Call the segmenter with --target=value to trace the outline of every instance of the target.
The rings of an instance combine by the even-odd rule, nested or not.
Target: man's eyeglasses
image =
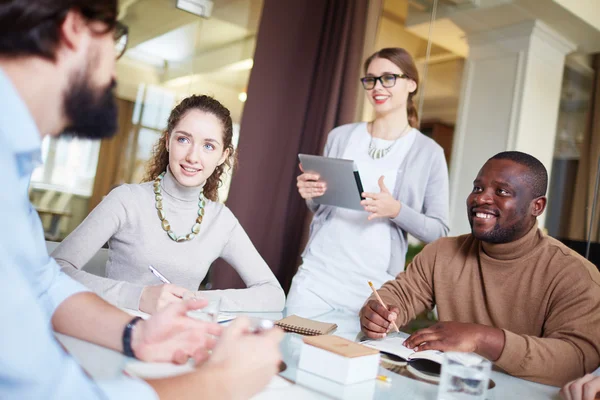
[[[396,83],[397,78],[404,79],[409,79],[407,75],[403,74],[386,74],[378,77],[368,76],[360,79],[365,90],[369,90],[373,89],[376,85],[377,81],[380,81],[381,85],[385,88],[389,88],[393,87]]]
[[[114,30],[115,50],[115,54],[117,60],[125,53],[127,47],[128,41],[128,27],[124,24],[116,20]]]

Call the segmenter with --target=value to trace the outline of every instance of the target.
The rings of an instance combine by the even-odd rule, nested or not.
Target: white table
[[[286,400],[301,399],[329,399],[333,398],[356,399],[436,399],[437,391],[436,385],[418,381],[399,375],[380,367],[380,373],[392,377],[392,383],[373,381],[351,386],[343,386],[330,381],[318,378],[297,369],[302,337],[295,334],[286,334],[281,346],[284,360],[288,368],[279,375],[298,384],[286,388],[268,389],[256,398],[263,399],[275,399],[285,397]],[[129,359],[120,353],[67,336],[58,334],[58,338],[94,379],[123,379],[122,369]],[[493,400],[508,399],[559,399],[558,388],[522,380],[494,370],[491,377],[497,386],[489,392],[488,398]],[[334,334],[355,341],[360,330],[358,317],[336,311],[312,310],[285,310],[284,313],[236,313],[238,314],[277,320],[288,314],[295,314],[320,321],[337,323],[338,328]]]

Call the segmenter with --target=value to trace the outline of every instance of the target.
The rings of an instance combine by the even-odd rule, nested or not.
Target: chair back
[[[106,264],[108,260],[108,249],[101,248],[90,260],[82,269],[82,270],[93,274],[102,277],[106,277]],[[60,243],[51,241],[46,241],[46,245],[49,255],[53,252]]]

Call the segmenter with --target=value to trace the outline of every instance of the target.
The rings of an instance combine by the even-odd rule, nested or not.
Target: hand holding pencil
[[[364,333],[370,338],[376,339],[385,337],[390,328],[392,328],[397,332],[399,332],[398,326],[396,325],[395,321],[399,313],[398,307],[388,305],[386,306],[373,285],[372,282],[368,282],[377,300],[373,299],[367,302],[359,314],[360,316],[361,328]]]

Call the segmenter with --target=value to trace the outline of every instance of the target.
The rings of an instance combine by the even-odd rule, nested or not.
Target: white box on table
[[[343,384],[351,384],[375,379],[378,373],[380,357],[379,351],[337,336],[327,335],[304,337],[298,367],[300,369]]]
[[[339,383],[327,378],[322,377],[306,371],[300,369],[296,370],[295,383],[335,399],[345,400],[362,399],[371,399],[374,397],[377,380],[374,379],[357,383],[349,384],[345,384]]]

